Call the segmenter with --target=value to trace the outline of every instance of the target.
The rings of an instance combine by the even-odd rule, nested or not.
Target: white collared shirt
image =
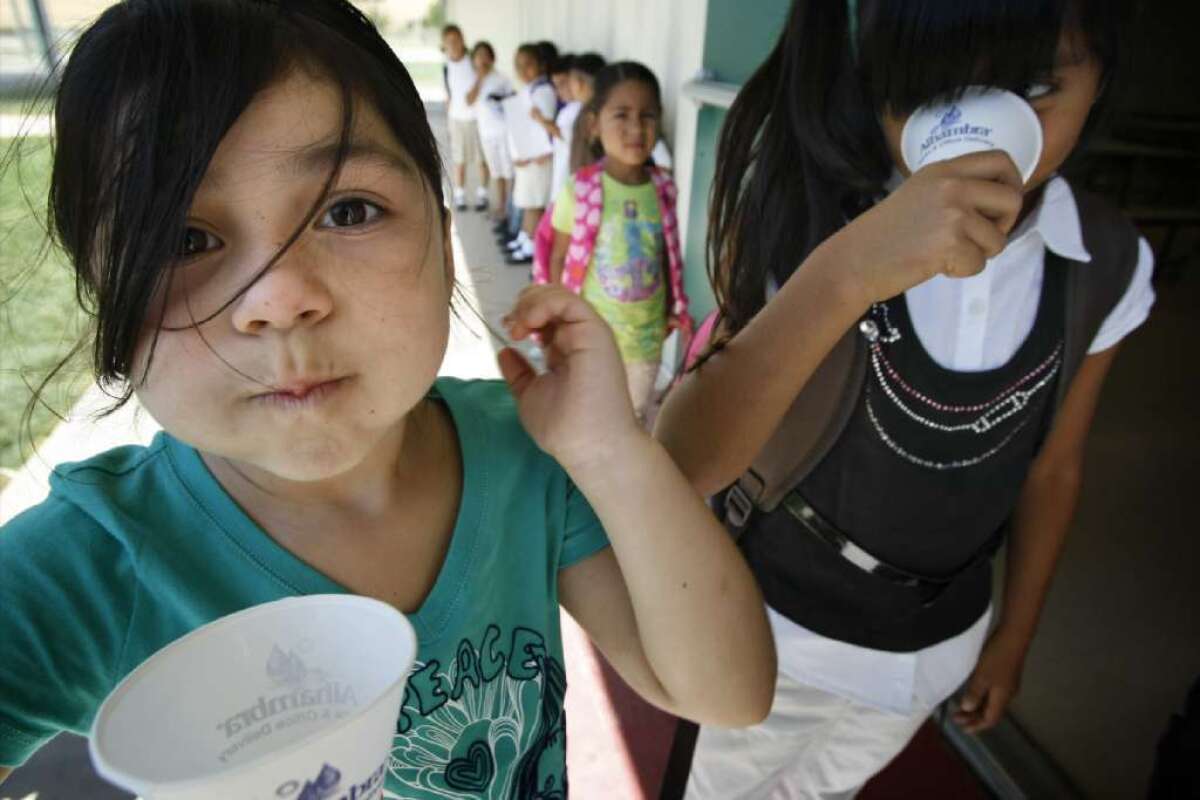
[[[457,61],[447,60],[446,65],[446,78],[449,99],[448,108],[448,117],[453,120],[464,121],[475,119],[475,105],[467,103],[467,95],[473,87],[476,80],[476,73],[470,55],[465,55]]]
[[[1091,262],[1091,255],[1084,246],[1078,210],[1068,182],[1055,176],[1046,185],[1040,204],[1010,236],[1008,246],[977,275],[961,279],[938,276],[905,292],[912,323],[923,347],[942,367],[964,372],[992,369],[1007,363],[1033,328],[1042,286],[1046,248],[1072,261]],[[930,710],[956,690],[971,673],[986,635],[991,612],[962,634],[919,651],[906,653],[875,650],[824,637],[768,609],[768,614],[777,643],[779,670],[793,679],[882,710],[905,715]],[[1113,347],[1146,319],[1156,296],[1151,285],[1153,255],[1145,239],[1140,237],[1138,261],[1130,285],[1104,321],[1088,349],[1090,355]]]
[[[935,277],[905,292],[913,325],[924,348],[941,367],[964,372],[987,370],[1001,366],[1008,361],[1033,329],[1043,281],[1045,248],[1069,260],[1090,263],[1091,255],[1085,248],[1076,204],[1068,182],[1056,176],[1047,183],[1039,206],[1014,231],[1005,250],[989,261],[981,273],[965,278]],[[1112,347],[1145,320],[1156,297],[1150,282],[1153,270],[1153,254],[1144,238],[1139,239],[1139,260],[1128,290],[1103,323],[1087,352],[1093,354]]]

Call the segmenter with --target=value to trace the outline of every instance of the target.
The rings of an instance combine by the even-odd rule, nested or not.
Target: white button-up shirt
[[[1040,204],[1011,235],[1006,249],[988,262],[980,274],[965,278],[935,277],[905,293],[912,323],[923,347],[937,363],[948,369],[965,372],[989,370],[1003,365],[1013,356],[1033,328],[1042,287],[1046,248],[1073,261],[1092,261],[1084,245],[1078,210],[1068,182],[1055,176],[1046,186]],[[962,634],[919,651],[904,653],[875,650],[823,637],[767,608],[776,640],[780,671],[798,681],[879,709],[905,715],[927,712],[953,693],[971,673],[987,633],[991,611]],[[1087,353],[1095,353],[1111,348],[1146,319],[1156,296],[1151,285],[1154,257],[1144,238],[1139,240],[1138,262],[1130,286],[1102,324]]]

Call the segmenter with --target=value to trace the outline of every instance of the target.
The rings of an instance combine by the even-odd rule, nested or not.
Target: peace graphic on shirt
[[[408,681],[389,763],[391,780],[420,797],[461,798],[467,796],[500,800],[504,798],[538,798],[542,800],[565,800],[567,794],[565,768],[566,725],[563,704],[566,687],[565,672],[560,662],[549,653],[543,635],[531,629],[517,626],[507,638],[496,624],[489,624],[477,645],[469,639],[461,639],[452,662],[444,666],[437,659],[415,665]]]

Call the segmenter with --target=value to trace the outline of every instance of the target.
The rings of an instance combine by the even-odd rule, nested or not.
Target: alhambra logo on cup
[[[978,151],[998,149],[1005,151],[1013,160],[1025,181],[1030,179],[1041,156],[1043,137],[1040,121],[1031,106],[1019,96],[1004,90],[986,87],[970,87],[959,98],[949,103],[936,103],[920,107],[908,118],[901,135],[901,153],[910,171],[915,172],[930,164]]]
[[[102,777],[148,800],[255,800],[374,800],[382,795],[393,736],[409,671],[417,652],[416,636],[406,617],[384,602],[349,595],[318,595],[285,599],[253,607],[204,625],[155,654],[116,687],[99,710],[90,737],[91,758]]]

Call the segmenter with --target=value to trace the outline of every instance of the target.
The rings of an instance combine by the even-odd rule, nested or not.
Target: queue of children
[[[457,26],[445,29],[455,209],[466,210],[466,169],[504,183],[520,219],[506,241],[513,263],[532,263],[536,285],[523,292],[505,322],[512,339],[538,338],[550,369],[540,374],[511,348],[498,356],[505,383],[440,380],[455,270],[434,140],[409,75],[367,20],[342,0],[158,0],[125,0],[81,37],[59,86],[53,198],[56,232],[96,310],[95,372],[126,399],[134,394],[165,428],[154,443],[58,468],[50,499],[5,526],[0,543],[6,578],[0,585],[0,765],[17,765],[58,730],[84,731],[112,685],[156,650],[207,620],[283,595],[347,591],[378,597],[409,613],[422,639],[421,664],[444,664],[447,688],[465,646],[500,631],[533,631],[538,647],[497,656],[517,660],[534,688],[505,687],[523,706],[504,719],[505,741],[484,737],[496,787],[463,796],[565,796],[559,604],[568,609],[629,684],[651,703],[701,724],[687,792],[690,798],[850,798],[902,748],[935,707],[966,687],[952,708],[968,731],[992,726],[1013,697],[1078,494],[1083,443],[1118,343],[1145,319],[1153,302],[1150,250],[1125,219],[1057,175],[1111,90],[1122,27],[1115,3],[1026,0],[952,9],[937,0],[794,1],[778,45],[740,93],[722,128],[708,231],[709,272],[719,305],[711,343],[668,397],[651,438],[643,431],[667,331],[691,332],[671,178],[652,153],[660,140],[661,87],[643,64],[561,56],[547,43],[521,45],[514,58],[520,103],[485,41],[469,51]],[[1019,93],[1037,112],[1047,144],[1028,182],[1001,151],[968,154],[909,174],[897,143],[913,109],[978,83]],[[414,698],[389,763],[388,789],[405,797],[445,797],[448,762],[467,742],[444,743],[443,721]],[[521,107],[547,139],[540,151],[515,150],[509,111]],[[466,730],[509,712],[487,703],[462,702]],[[1006,593],[992,600],[991,556],[1007,540]],[[141,61],[114,63],[112,44],[159,42]]]

